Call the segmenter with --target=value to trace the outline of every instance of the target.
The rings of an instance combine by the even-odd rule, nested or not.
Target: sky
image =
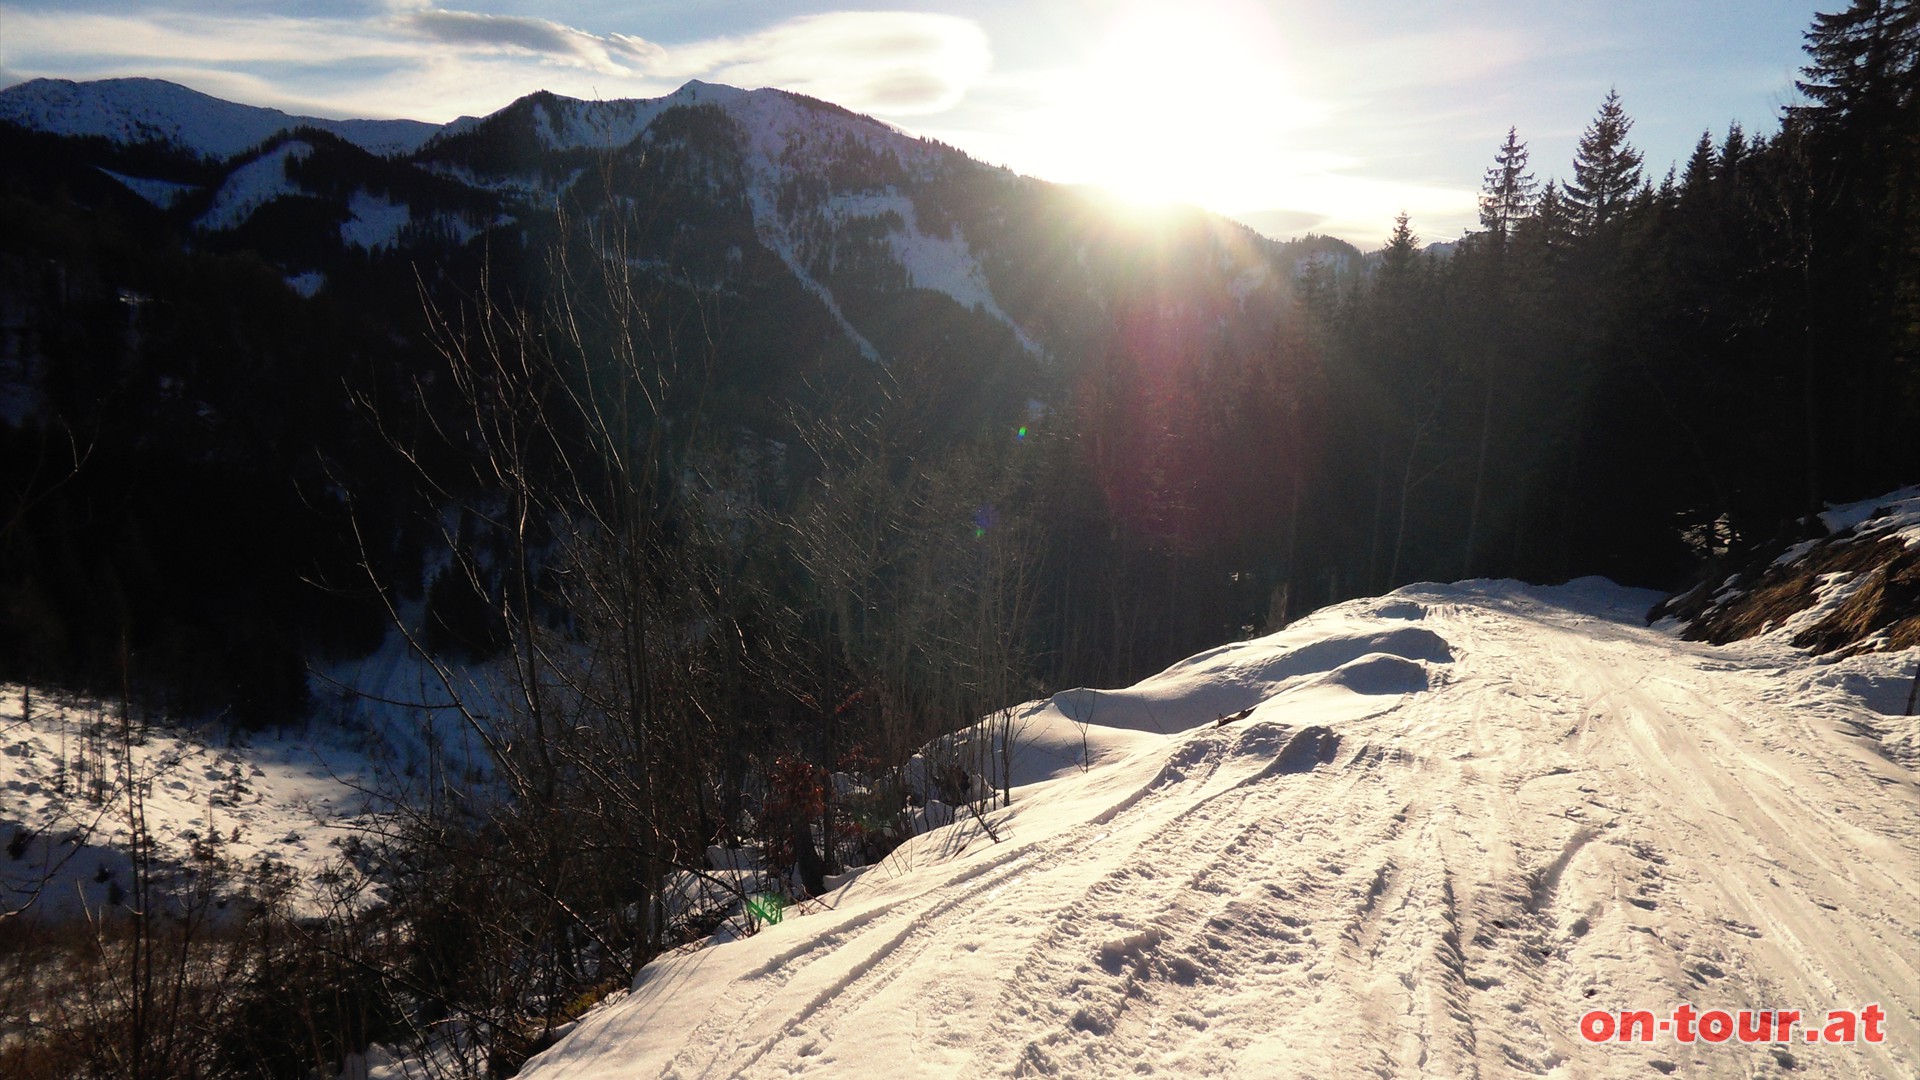
[[[984,161],[1057,182],[1106,186],[1142,206],[1181,201],[1230,215],[1279,238],[1317,231],[1375,247],[1404,210],[1422,240],[1449,240],[1476,226],[1475,194],[1509,126],[1528,144],[1538,179],[1569,176],[1575,142],[1611,88],[1621,95],[1654,180],[1687,156],[1703,131],[1773,131],[1803,59],[1802,36],[1816,11],[1844,7],[1844,0],[1467,0],[1434,3],[1411,0],[994,0],[888,3],[881,11],[786,0],[8,0],[0,5],[0,85],[37,77],[159,76],[226,99],[326,117],[405,117],[435,122],[489,113],[536,89],[597,99],[661,96],[690,79],[805,92],[951,144]]]

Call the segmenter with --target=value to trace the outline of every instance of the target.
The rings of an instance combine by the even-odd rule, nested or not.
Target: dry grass
[[[1871,650],[1897,651],[1920,644],[1920,549],[1909,548],[1897,540],[1889,539],[1873,546],[1878,549],[1892,548],[1890,555],[1873,568],[1861,572],[1872,575],[1852,592],[1845,601],[1814,626],[1795,636],[1793,643],[1819,653],[1838,652],[1844,655]]]
[[[1753,582],[1719,604],[1714,604],[1705,586],[1667,603],[1654,614],[1676,614],[1686,625],[1684,637],[1719,645],[1756,636],[1811,608],[1818,601],[1821,584],[1835,574],[1851,578],[1867,575],[1844,601],[1814,625],[1794,636],[1793,645],[1822,653],[1901,649],[1920,644],[1920,548],[1910,549],[1900,537],[1867,540],[1843,536],[1821,543],[1801,558],[1785,565],[1770,565],[1779,551],[1762,552],[1742,577]]]

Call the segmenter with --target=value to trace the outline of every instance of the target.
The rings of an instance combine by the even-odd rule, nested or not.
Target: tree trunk
[[[825,862],[813,842],[810,823],[801,814],[793,814],[792,819],[792,840],[803,888],[808,896],[820,896],[826,891],[825,878],[827,871]]]
[[[1495,386],[1490,378],[1487,383],[1483,403],[1483,413],[1462,568],[1462,577],[1467,578],[1474,576],[1476,549],[1485,482],[1486,464],[1490,441],[1492,408]]]

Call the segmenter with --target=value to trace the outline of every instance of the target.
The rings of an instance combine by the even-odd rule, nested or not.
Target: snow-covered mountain
[[[1491,580],[1415,587],[1326,609],[1272,636],[1212,650],[1122,691],[1071,690],[1025,708],[1013,805],[988,817],[997,841],[971,821],[923,836],[762,934],[664,957],[522,1074],[535,1080],[629,1077],[1194,1076],[1908,1076],[1920,1071],[1920,918],[1920,777],[1881,751],[1899,727],[1887,688],[1911,671],[1910,656],[1879,653],[1820,663],[1777,633],[1723,648],[1684,641],[1674,624],[1643,625],[1653,595],[1591,579],[1547,589]],[[1745,1010],[1797,1010],[1802,1018],[1783,1041],[1754,1041],[1719,1025]],[[1866,1015],[1873,1006],[1885,1041],[1808,1042],[1836,1009]],[[1648,1039],[1619,1040],[1618,1017],[1649,1012]]]
[[[35,79],[0,90],[0,120],[32,129],[73,136],[96,136],[123,143],[159,141],[199,156],[223,160],[243,152],[276,135],[301,126],[326,130],[374,154],[410,153],[439,131],[440,126],[411,120],[337,120],[288,114],[278,110],[228,102],[167,81],[149,78],[120,78],[83,82],[59,79]]]
[[[560,204],[592,217],[614,207],[654,223],[630,256],[688,284],[731,292],[798,288],[843,343],[871,362],[931,348],[924,335],[906,331],[899,307],[939,297],[943,334],[963,333],[973,355],[1073,356],[1112,323],[1107,305],[1118,283],[1151,271],[1193,297],[1231,296],[1237,309],[1216,314],[1263,334],[1287,294],[1290,262],[1276,245],[1239,226],[1202,214],[1129,231],[1090,211],[1087,195],[1020,178],[867,117],[800,95],[692,82],[661,99],[584,101],[535,92],[490,115],[437,126],[408,121],[323,120],[227,102],[157,79],[120,79],[83,83],[41,79],[0,90],[0,124],[63,137],[93,136],[142,155],[133,160],[76,149],[92,167],[208,245],[248,245],[281,266],[294,287],[310,295],[358,267],[360,252],[385,247],[401,260],[438,259],[424,244],[470,243],[488,231],[510,233],[522,246]]]
[[[844,312],[830,278],[879,261],[897,269],[900,284],[944,294],[966,310],[979,310],[1007,327],[1032,354],[1041,348],[999,305],[972,245],[952,228],[923,228],[916,211],[917,193],[963,159],[954,150],[913,139],[876,120],[785,92],[743,90],[695,81],[660,99],[593,102],[535,94],[483,120],[457,123],[418,156],[426,168],[488,189],[552,199],[579,182],[593,156],[665,154],[731,142],[700,178],[722,202],[741,198],[757,239],[827,309],[865,357],[877,360],[881,352]],[[726,131],[690,128],[662,136],[653,125],[673,109],[713,109],[726,118]],[[524,160],[521,168],[488,164],[478,147],[511,139],[543,148],[547,156]],[[569,167],[554,176],[553,157],[565,158]]]

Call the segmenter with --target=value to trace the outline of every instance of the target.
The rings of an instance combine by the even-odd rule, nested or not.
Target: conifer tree
[[[1719,172],[1722,177],[1729,177],[1736,171],[1738,166],[1752,151],[1743,127],[1736,121],[1731,123],[1719,155]]]
[[[1487,171],[1480,200],[1480,219],[1483,226],[1503,245],[1513,226],[1532,211],[1536,187],[1533,175],[1527,171],[1529,153],[1526,144],[1517,140],[1517,128],[1510,128],[1506,141],[1496,153],[1494,166]]]
[[[1920,200],[1913,195],[1920,182],[1920,0],[1854,0],[1844,12],[1817,15],[1805,38],[1809,59],[1798,85],[1810,103],[1791,110],[1780,142],[1797,142],[1811,202],[1802,209],[1810,230],[1801,237],[1810,296],[1824,322],[1822,348],[1831,358],[1820,366],[1834,377],[1826,408],[1848,412],[1846,427],[1850,468],[1895,483],[1915,459],[1909,421],[1920,398],[1920,383],[1910,359],[1920,351]]]
[[[1413,269],[1418,255],[1418,238],[1411,228],[1409,214],[1403,210],[1395,217],[1395,224],[1383,253],[1383,271],[1391,278],[1403,278],[1409,275]]]
[[[1598,231],[1619,217],[1632,201],[1642,182],[1642,155],[1626,141],[1633,122],[1626,114],[1616,91],[1610,90],[1595,119],[1589,124],[1578,143],[1573,167],[1574,179],[1564,185],[1564,195],[1579,231],[1589,234]]]
[[[1517,224],[1514,237],[1519,241],[1516,250],[1523,253],[1523,260],[1531,263],[1532,271],[1546,270],[1566,255],[1575,232],[1576,222],[1574,212],[1560,185],[1549,179],[1535,203],[1532,215]]]
[[[1876,127],[1896,122],[1896,115],[1913,107],[1916,67],[1920,62],[1920,4],[1912,0],[1855,0],[1845,12],[1816,14],[1813,27],[1805,34],[1810,59],[1797,86],[1813,103],[1793,110],[1796,116],[1817,126],[1843,124]]]
[[[1719,159],[1711,133],[1704,130],[1692,154],[1689,158],[1681,184],[1682,193],[1693,200],[1709,195],[1719,164]]]

